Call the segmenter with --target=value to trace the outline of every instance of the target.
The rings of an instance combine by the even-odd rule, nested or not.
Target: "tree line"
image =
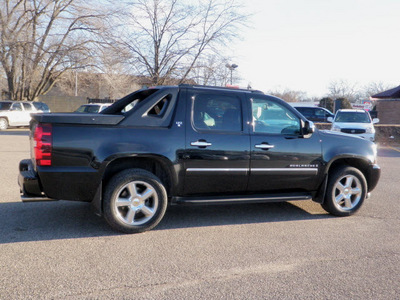
[[[280,90],[270,90],[268,93],[283,99],[288,102],[318,102],[321,106],[332,110],[334,100],[341,100],[343,108],[352,108],[351,103],[357,103],[363,100],[369,100],[371,96],[395,87],[381,82],[372,82],[362,86],[358,84],[352,83],[344,79],[340,79],[329,82],[326,95],[322,98],[308,97],[307,92],[287,89]]]
[[[67,74],[84,70],[105,73],[110,79],[114,76],[126,75],[145,76],[155,85],[186,82],[191,80],[201,84],[222,85],[228,83],[229,71],[225,66],[231,60],[227,50],[230,43],[236,39],[248,16],[242,13],[241,4],[236,0],[199,0],[195,1],[169,0],[96,1],[90,0],[0,0],[0,74],[6,78],[6,92],[11,100],[35,100],[38,96],[46,94],[58,80]]]

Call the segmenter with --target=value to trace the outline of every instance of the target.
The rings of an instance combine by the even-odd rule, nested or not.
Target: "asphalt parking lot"
[[[383,170],[380,183],[370,198],[356,215],[344,218],[333,217],[325,213],[318,204],[309,201],[271,204],[220,206],[170,207],[160,225],[150,232],[133,235],[124,235],[112,231],[102,219],[93,214],[89,204],[63,201],[36,203],[22,203],[19,198],[19,190],[16,182],[19,160],[29,157],[29,143],[26,130],[13,130],[0,133],[1,184],[0,216],[0,299],[400,299],[400,150],[394,147],[380,147],[378,161]]]

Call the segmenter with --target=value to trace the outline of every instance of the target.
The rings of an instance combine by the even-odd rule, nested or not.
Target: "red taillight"
[[[34,154],[36,161],[36,165],[41,166],[51,166],[52,160],[51,162],[52,154],[52,128],[51,124],[40,124],[35,128],[34,135]]]

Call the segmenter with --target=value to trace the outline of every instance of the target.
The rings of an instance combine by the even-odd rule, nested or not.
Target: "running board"
[[[246,203],[269,202],[280,202],[293,201],[308,200],[312,200],[312,195],[308,193],[303,193],[299,194],[287,194],[265,195],[227,196],[196,197],[172,197],[172,203],[179,204],[219,204]]]
[[[39,197],[41,196],[35,197],[21,195],[21,198],[22,202],[38,202],[55,201],[59,201],[56,199],[54,199],[46,197]]]

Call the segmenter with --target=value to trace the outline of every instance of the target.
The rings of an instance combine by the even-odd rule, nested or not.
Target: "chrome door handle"
[[[194,142],[191,142],[191,146],[203,147],[207,147],[212,145],[212,144],[205,141],[198,141]]]
[[[262,149],[270,149],[275,147],[274,145],[266,144],[257,144],[256,143],[255,148]]]

